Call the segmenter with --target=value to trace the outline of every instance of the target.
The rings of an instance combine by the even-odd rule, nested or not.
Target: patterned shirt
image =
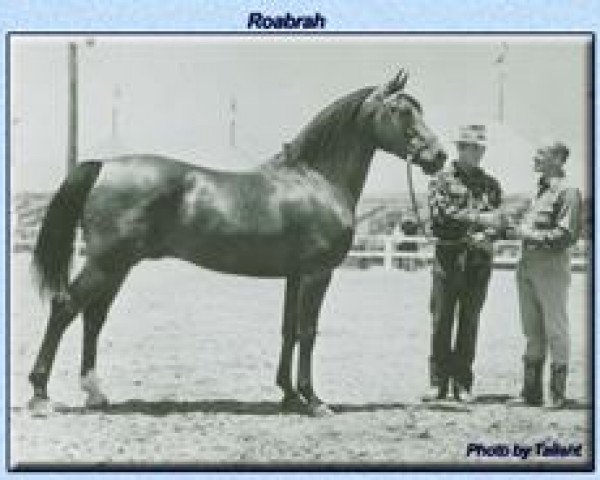
[[[473,233],[486,231],[485,227],[474,226],[464,219],[464,213],[473,211],[488,212],[499,207],[501,203],[502,194],[499,182],[494,178],[486,173],[479,167],[465,165],[455,161],[448,170],[444,170],[440,173],[430,182],[428,200],[431,218],[433,235],[442,240],[465,240]]]
[[[524,240],[524,247],[530,249],[547,249],[562,250],[574,244],[579,237],[581,229],[581,214],[582,202],[580,193],[578,189],[565,186],[562,178],[555,178],[548,180],[541,178],[537,194],[531,202],[523,218],[522,228],[531,234],[532,239]]]

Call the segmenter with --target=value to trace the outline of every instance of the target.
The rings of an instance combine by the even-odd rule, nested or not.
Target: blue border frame
[[[596,118],[595,71],[597,67],[596,58],[596,33],[590,30],[546,30],[542,31],[474,30],[395,31],[391,30],[357,31],[353,30],[283,31],[180,30],[142,30],[138,31],[116,30],[16,30],[5,32],[5,160],[5,194],[4,198],[5,244],[4,269],[5,279],[5,393],[5,466],[9,472],[73,472],[82,473],[105,472],[264,472],[459,472],[463,473],[486,472],[595,472],[596,460],[596,421],[595,322],[591,326],[590,349],[592,357],[590,385],[592,389],[592,399],[591,432],[593,449],[589,464],[530,465],[522,463],[506,465],[492,464],[476,464],[472,466],[448,464],[383,464],[355,465],[339,463],[326,465],[288,464],[267,465],[263,464],[214,464],[148,465],[112,464],[101,469],[95,466],[60,464],[28,465],[12,469],[8,468],[10,451],[9,441],[10,437],[9,409],[10,405],[10,300],[10,162],[10,41],[12,36],[39,36],[43,35],[98,36],[231,36],[245,38],[256,36],[342,36],[349,35],[375,36],[388,35],[397,36],[412,35],[422,36],[449,35],[453,36],[496,35],[525,36],[558,36],[589,35],[591,40],[589,52],[589,82],[592,98],[589,122],[590,130],[589,135],[591,158],[590,171],[592,175],[589,187],[594,228],[591,233],[592,255],[591,262],[593,266],[590,277],[590,305],[591,319],[595,320],[595,265],[596,257],[595,228],[596,222],[595,207],[596,197],[594,188],[596,152],[595,147]]]

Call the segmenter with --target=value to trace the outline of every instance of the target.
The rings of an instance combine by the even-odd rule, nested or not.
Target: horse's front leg
[[[318,416],[332,413],[325,403],[319,399],[314,390],[312,379],[312,357],[317,330],[318,318],[324,296],[331,279],[332,271],[302,276],[300,281],[297,328],[296,332],[299,343],[298,376],[298,391],[306,401],[310,414]]]
[[[284,310],[282,330],[282,343],[278,369],[277,371],[276,384],[283,390],[282,409],[288,411],[302,411],[305,407],[305,403],[293,387],[292,378],[292,360],[295,346],[297,340],[296,336],[298,312],[299,277],[295,276],[289,276],[286,282],[286,287],[284,303]]]

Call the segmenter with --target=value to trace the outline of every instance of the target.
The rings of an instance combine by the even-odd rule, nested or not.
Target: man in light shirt
[[[512,230],[512,237],[522,239],[522,256],[518,265],[516,274],[518,289],[520,314],[523,332],[526,338],[526,347],[523,359],[524,363],[523,388],[521,394],[525,403],[531,405],[543,405],[543,370],[548,348],[551,359],[550,391],[552,406],[556,408],[564,408],[570,341],[567,308],[567,297],[570,280],[570,261],[568,248],[576,242],[580,234],[581,196],[579,190],[564,185],[564,165],[569,154],[568,148],[560,142],[538,149],[534,159],[534,171],[540,174],[537,195],[532,199],[521,224]]]

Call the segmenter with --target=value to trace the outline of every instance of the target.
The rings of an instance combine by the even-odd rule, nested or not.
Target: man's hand
[[[469,235],[469,243],[471,247],[488,252],[491,255],[493,251],[492,241],[490,237],[489,232],[476,232]]]
[[[480,213],[475,209],[462,209],[453,214],[456,220],[467,223],[471,225],[479,225]]]
[[[491,212],[480,212],[474,209],[472,210],[463,210],[457,213],[455,219],[466,222],[474,226],[493,230],[498,232],[503,230],[507,227],[509,222],[506,214],[499,209]]]
[[[507,239],[516,239],[523,240],[536,243],[544,243],[544,237],[542,233],[538,231],[532,229],[528,226],[522,224],[513,226],[507,230]]]
[[[479,213],[478,218],[477,224],[480,226],[492,229],[497,231],[501,231],[505,229],[508,225],[508,219],[506,214],[499,209],[491,212],[485,212]]]

